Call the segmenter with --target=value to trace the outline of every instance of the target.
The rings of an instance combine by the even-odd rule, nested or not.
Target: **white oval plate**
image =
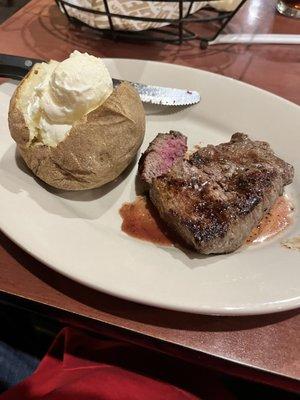
[[[239,131],[248,133],[252,138],[266,140],[281,157],[295,166],[296,176],[293,184],[287,188],[287,192],[292,198],[296,207],[293,226],[271,241],[241,249],[233,254],[206,257],[186,254],[178,249],[162,247],[132,238],[121,231],[120,207],[125,202],[134,200],[136,167],[125,173],[117,182],[98,189],[82,192],[63,192],[54,190],[34,179],[16,156],[14,143],[9,134],[7,123],[7,113],[9,100],[15,88],[14,82],[0,85],[0,228],[21,247],[53,269],[86,285],[110,294],[138,302],[170,309],[206,314],[239,315],[268,313],[295,308],[300,305],[300,251],[293,251],[282,247],[280,241],[300,233],[298,198],[300,189],[299,174],[300,160],[299,156],[300,140],[299,130],[300,108],[294,104],[269,93],[235,80],[203,71],[179,66],[154,62],[118,59],[107,59],[106,63],[112,76],[152,84],[196,89],[202,94],[201,104],[185,109],[170,109],[147,107],[147,133],[142,147],[143,151],[157,133],[175,129],[188,135],[190,147],[199,142],[216,144],[229,139],[232,133]]]

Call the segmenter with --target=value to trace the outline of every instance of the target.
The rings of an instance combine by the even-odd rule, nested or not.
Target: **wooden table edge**
[[[132,330],[126,327],[121,327],[115,324],[90,318],[86,316],[70,312],[61,308],[49,305],[40,301],[34,301],[12,293],[4,292],[0,288],[0,303],[12,306],[37,314],[58,320],[64,325],[71,326],[113,338],[146,348],[155,351],[160,352],[179,359],[229,375],[256,382],[292,392],[300,393],[300,380],[295,379],[283,374],[277,373],[237,361],[190,348],[143,333]]]

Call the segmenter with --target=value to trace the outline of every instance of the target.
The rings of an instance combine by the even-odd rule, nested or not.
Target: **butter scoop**
[[[28,105],[27,114],[27,121],[31,131],[30,138],[39,137],[44,144],[50,146],[55,146],[65,138],[74,123],[88,113],[100,106],[109,97],[113,90],[113,83],[109,73],[101,59],[88,54],[74,51],[67,59],[61,62],[51,61],[42,65],[41,83],[36,87]]]

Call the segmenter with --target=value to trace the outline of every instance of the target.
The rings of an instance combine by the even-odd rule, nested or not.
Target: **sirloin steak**
[[[149,146],[141,158],[139,164],[139,174],[141,178],[148,186],[150,199],[167,225],[179,235],[187,244],[201,254],[225,253],[232,252],[242,245],[253,229],[270,209],[278,197],[282,195],[284,186],[292,182],[293,176],[293,167],[275,155],[268,143],[260,141],[252,141],[246,134],[235,133],[229,142],[200,148],[187,157],[186,137],[178,132],[171,131],[166,134],[159,134]]]

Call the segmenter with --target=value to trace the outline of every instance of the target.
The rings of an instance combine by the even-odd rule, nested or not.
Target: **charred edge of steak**
[[[177,160],[183,157],[187,150],[187,137],[179,132],[171,131],[169,133],[161,134],[163,133],[158,134],[154,140],[149,145],[146,151],[142,155],[139,161],[139,174],[143,182],[151,184],[152,180],[168,172],[176,161]]]

